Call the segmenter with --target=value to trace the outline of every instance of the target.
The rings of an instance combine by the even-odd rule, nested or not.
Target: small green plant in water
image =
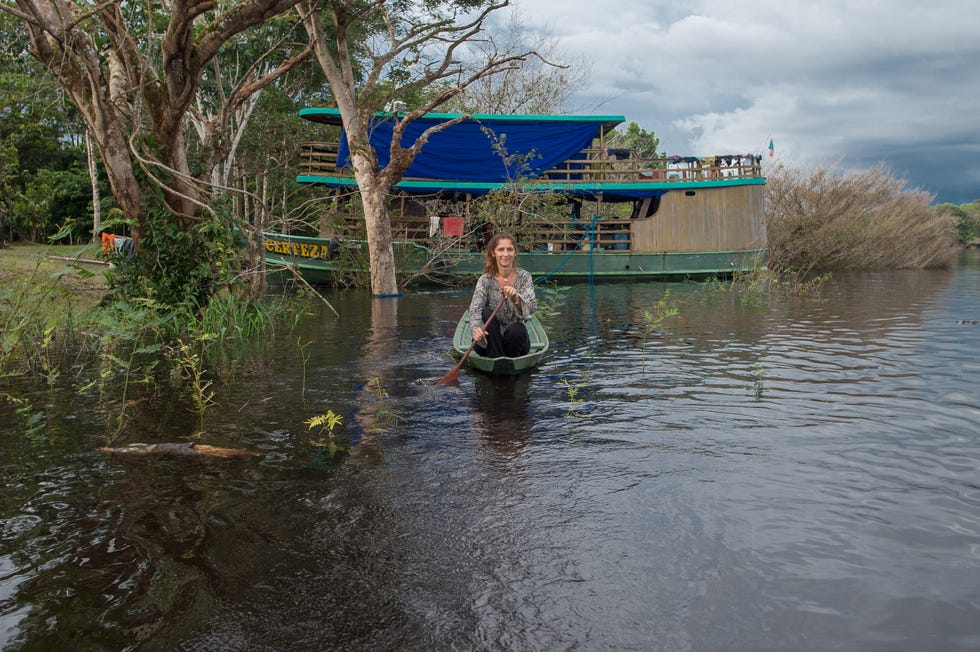
[[[97,325],[93,328],[96,342],[95,348],[96,378],[90,383],[80,386],[79,392],[97,388],[100,406],[105,414],[110,430],[107,436],[107,445],[111,445],[122,433],[133,419],[141,406],[158,385],[155,373],[161,361],[160,356],[163,347],[154,337],[159,321],[153,300],[132,302],[119,301],[99,313]]]
[[[562,314],[561,309],[566,300],[565,294],[569,288],[567,287],[560,287],[556,282],[540,285],[537,291],[537,296],[538,300],[535,315],[542,324],[548,324],[554,319]]]
[[[580,410],[585,403],[585,399],[580,396],[580,392],[588,386],[588,374],[585,374],[579,383],[574,384],[566,378],[562,378],[560,382],[565,386],[565,391],[569,406],[567,416],[579,418],[589,418],[592,416]]]
[[[336,442],[334,434],[334,428],[342,423],[342,416],[335,413],[330,409],[326,413],[315,416],[309,419],[305,422],[310,431],[316,431],[315,438],[310,438],[309,443],[313,446],[324,449],[332,456],[342,449]]]
[[[369,381],[368,386],[376,393],[376,413],[378,424],[376,431],[379,433],[385,432],[386,428],[406,419],[389,406],[389,394],[382,384],[381,377],[374,377]]]
[[[756,399],[760,399],[768,389],[765,384],[765,369],[762,364],[757,362],[758,363],[753,364],[752,371],[753,383],[751,388]]]
[[[307,373],[307,367],[310,357],[306,350],[312,343],[312,341],[303,342],[301,337],[297,337],[297,347],[300,353],[302,362],[302,379],[301,398],[305,400]]]
[[[200,355],[194,352],[189,345],[178,339],[177,344],[170,348],[176,369],[181,378],[187,383],[186,388],[194,406],[192,411],[199,416],[203,416],[207,409],[213,403],[214,393],[212,387],[213,381],[206,379],[206,371],[203,367]],[[202,337],[202,343],[209,338]]]
[[[657,301],[654,310],[644,310],[642,314],[643,321],[640,327],[641,332],[645,345],[653,333],[661,328],[666,320],[679,315],[679,309],[670,303],[670,293],[669,289],[665,289],[662,298]],[[646,357],[643,358],[642,370],[645,375],[646,372]]]
[[[0,393],[0,398],[4,399],[15,406],[15,412],[22,421],[24,429],[23,434],[27,439],[36,443],[43,443],[46,439],[44,432],[46,427],[45,414],[43,411],[35,409],[32,402],[28,399],[17,397],[7,393]]]
[[[669,303],[670,290],[665,288],[663,296],[656,304],[654,310],[646,310],[642,312],[643,322],[640,328],[645,341],[657,330],[661,328],[663,324],[666,320],[679,314],[679,309]]]

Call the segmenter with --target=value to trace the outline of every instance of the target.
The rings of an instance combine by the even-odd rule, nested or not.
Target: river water
[[[44,438],[28,437],[11,405],[0,406],[0,647],[5,649],[280,650],[854,650],[977,650],[980,644],[980,324],[980,259],[974,250],[954,270],[839,274],[814,294],[798,297],[733,296],[696,283],[584,285],[547,293],[552,351],[540,369],[518,379],[494,379],[463,371],[458,388],[432,386],[454,364],[446,355],[455,320],[469,300],[466,292],[415,292],[397,300],[373,300],[358,291],[328,294],[340,317],[319,306],[273,343],[271,358],[222,390],[201,424],[178,398],[165,397],[144,408],[116,443],[189,441],[264,453],[247,461],[106,455],[107,416],[68,384],[32,395],[49,420]],[[329,409],[344,419],[332,433],[345,450],[332,454],[304,421]],[[644,317],[665,292],[680,313],[650,333]]]

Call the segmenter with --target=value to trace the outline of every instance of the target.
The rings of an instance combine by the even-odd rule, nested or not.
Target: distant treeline
[[[958,233],[958,239],[961,244],[970,244],[974,246],[980,243],[980,198],[970,203],[962,204],[958,206],[950,203],[944,203],[936,206],[936,210],[943,214],[947,214],[953,217],[956,221]]]

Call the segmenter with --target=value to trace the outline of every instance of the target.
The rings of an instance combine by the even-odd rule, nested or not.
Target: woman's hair
[[[487,244],[485,250],[485,261],[484,272],[495,276],[498,272],[497,265],[493,252],[501,240],[510,240],[514,246],[516,254],[517,248],[517,244],[515,238],[510,234],[506,232],[501,232],[494,235]]]

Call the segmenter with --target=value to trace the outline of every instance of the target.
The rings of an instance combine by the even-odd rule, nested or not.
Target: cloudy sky
[[[937,196],[935,202],[963,203],[980,198],[980,3],[975,0],[865,0],[806,2],[791,0],[666,1],[662,0],[513,0],[528,29],[548,31],[568,57],[592,61],[590,81],[575,98],[570,112],[621,115],[656,133],[669,153],[705,155],[750,151],[764,154],[771,136],[775,146],[775,161],[806,168],[839,161],[842,169],[867,168],[882,160],[893,174]]]

